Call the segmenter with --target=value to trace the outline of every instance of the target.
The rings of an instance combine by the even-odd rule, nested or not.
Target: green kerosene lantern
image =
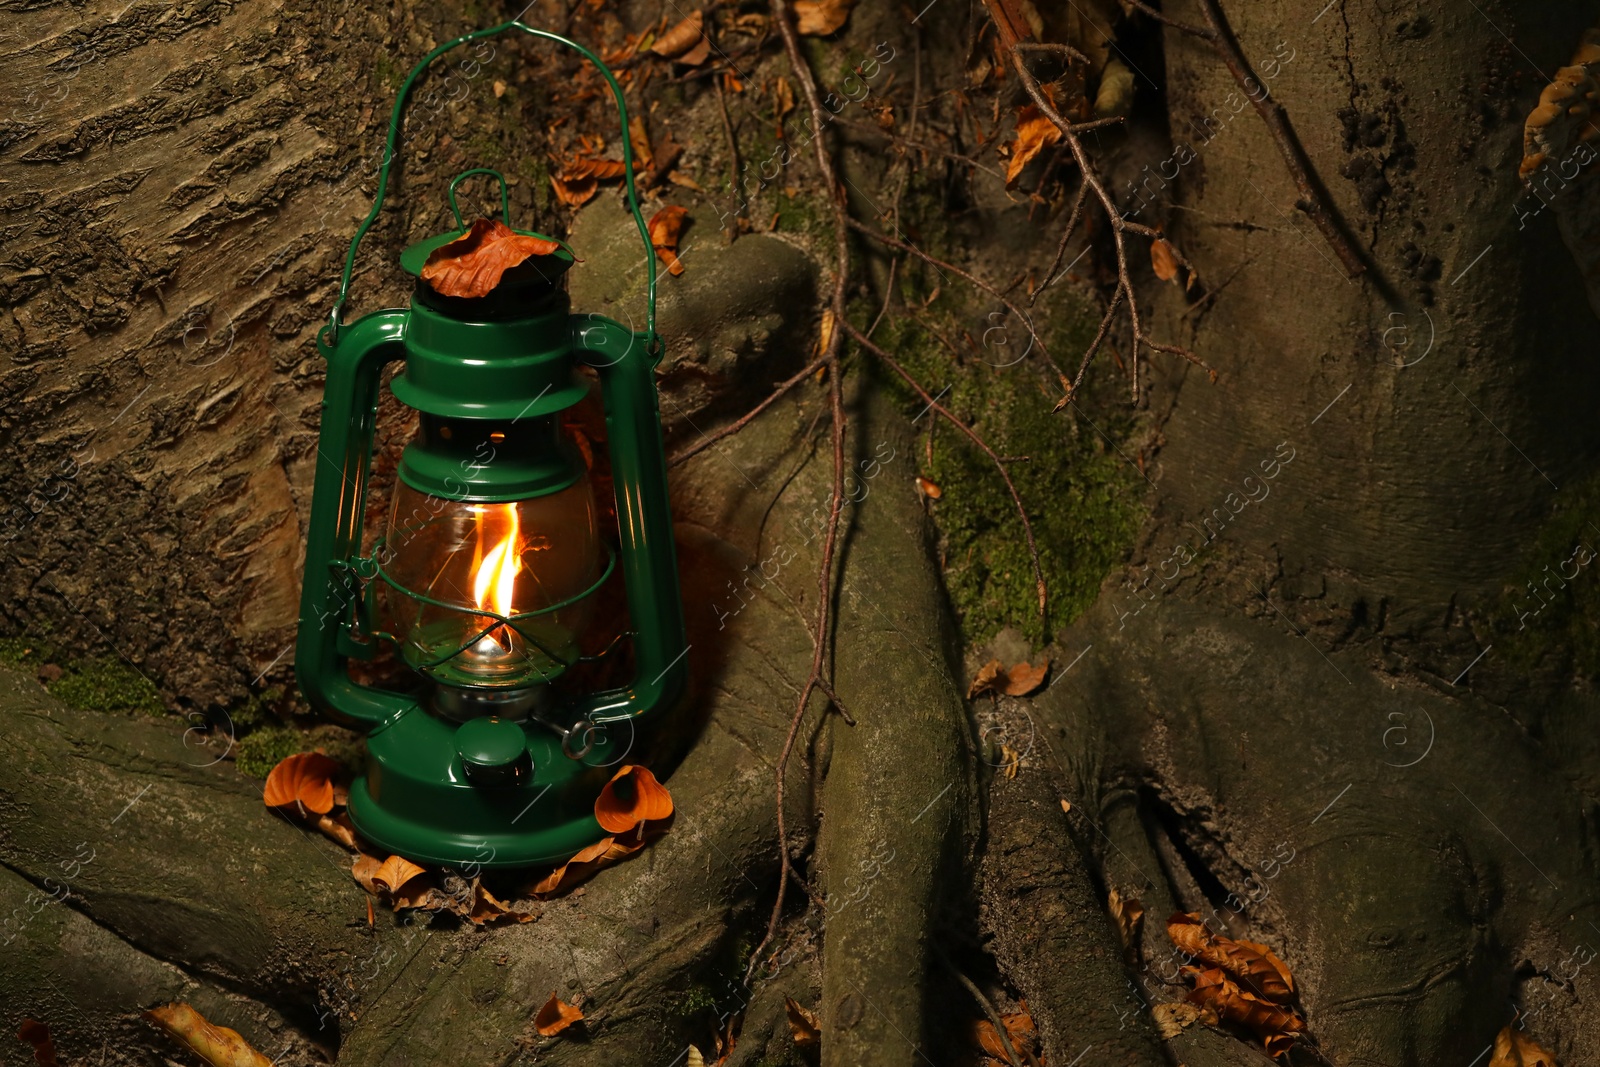
[[[413,70],[396,99],[375,204],[350,245],[337,302],[317,345],[328,364],[296,653],[299,685],[315,707],[367,731],[368,764],[351,789],[348,812],[360,834],[379,846],[417,861],[505,868],[564,860],[604,835],[593,815],[594,799],[635,740],[636,720],[667,708],[684,689],[687,653],[654,374],[660,355],[655,328],[655,259],[636,195],[625,105],[615,78],[591,52],[559,36],[514,21],[457,38],[435,49]],[[525,260],[484,297],[443,297],[420,277],[429,253],[467,233],[454,197],[458,182],[479,173],[499,177],[503,219],[511,225],[505,179],[493,171],[469,170],[450,183],[450,201],[459,229],[406,248],[401,266],[419,279],[409,308],[375,312],[345,326],[341,318],[360,241],[380,212],[405,106],[413,81],[437,56],[464,43],[513,29],[572,47],[603,71],[621,114],[628,201],[642,237],[649,279],[648,327],[639,333],[598,315],[573,314],[561,281],[573,257],[564,250]],[[625,585],[634,662],[634,682],[625,688],[585,693],[565,692],[559,680],[579,660],[596,593],[619,563]],[[392,360],[405,363],[390,385],[398,400],[419,412],[419,435],[404,449],[384,534],[368,557],[360,553],[381,373]],[[602,534],[585,464],[561,430],[561,414],[589,395],[579,365],[594,367],[601,383],[618,520],[616,551]],[[385,639],[427,683],[414,695],[357,683],[348,674],[348,659],[371,659]]]

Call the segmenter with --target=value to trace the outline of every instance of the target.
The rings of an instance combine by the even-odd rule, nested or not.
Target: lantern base
[[[369,757],[366,772],[352,783],[347,811],[358,833],[378,847],[418,862],[474,869],[510,869],[562,862],[606,835],[592,814],[595,798],[634,746],[633,723],[627,722],[596,731],[594,746],[579,760],[564,755],[559,735],[534,722],[516,724],[524,733],[534,769],[514,784],[473,784],[456,749],[455,733],[459,726],[416,706],[375,730],[367,739]]]

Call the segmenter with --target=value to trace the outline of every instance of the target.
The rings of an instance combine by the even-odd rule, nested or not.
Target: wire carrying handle
[[[391,115],[386,147],[378,178],[377,191],[373,206],[353,237],[346,257],[337,298],[330,312],[325,339],[330,347],[337,344],[360,243],[381,212],[407,101],[414,82],[434,60],[444,53],[465,43],[514,30],[570,48],[592,63],[606,79],[617,107],[621,126],[627,205],[636,223],[645,251],[647,270],[647,333],[654,344],[656,317],[657,271],[654,249],[638,200],[627,108],[621,88],[612,72],[593,52],[572,40],[549,31],[533,28],[517,19],[463,35],[434,48],[412,70],[400,88]],[[450,202],[458,224],[462,220],[455,201],[455,184],[471,174],[492,173],[501,180],[502,209],[509,225],[508,193],[503,176],[487,168],[478,168],[459,175],[450,185]]]
[[[503,174],[496,169],[479,167],[467,170],[456,176],[451,182],[448,188],[449,203],[458,228],[464,231],[468,228],[463,219],[456,198],[456,188],[464,180],[475,175],[486,174],[492,175],[498,180],[502,210],[502,218],[507,227],[511,226],[508,184]]]

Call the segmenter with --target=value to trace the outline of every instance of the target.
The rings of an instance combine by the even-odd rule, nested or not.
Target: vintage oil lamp
[[[413,70],[397,97],[374,205],[350,244],[336,306],[317,343],[328,364],[296,651],[299,686],[317,708],[367,731],[368,764],[350,790],[349,815],[360,833],[377,845],[417,861],[496,868],[563,860],[604,835],[593,815],[593,800],[635,740],[635,721],[667,708],[684,689],[687,653],[654,374],[660,355],[655,328],[655,260],[636,195],[625,105],[615,78],[587,48],[515,21],[460,37],[435,49]],[[505,179],[495,171],[472,169],[452,181],[448,195],[459,229],[406,248],[400,264],[418,280],[409,309],[376,311],[346,326],[342,314],[360,241],[380,212],[405,106],[413,81],[438,55],[465,42],[513,29],[573,47],[605,73],[621,115],[628,201],[643,240],[649,278],[647,328],[639,333],[597,315],[571,314],[561,275],[574,259],[564,249],[524,261],[483,298],[443,297],[419,276],[430,252],[466,233],[454,192],[472,174],[499,178],[503,222],[511,226]],[[596,592],[621,562],[634,664],[632,685],[598,692],[569,692],[559,681],[579,660]],[[360,554],[381,373],[390,361],[404,361],[390,386],[396,398],[419,413],[419,432],[401,456],[386,527],[370,555]],[[618,521],[615,551],[601,531],[586,467],[561,429],[561,413],[589,395],[579,365],[595,368],[601,385]],[[410,694],[356,682],[347,671],[349,658],[371,659],[385,640],[424,684]]]

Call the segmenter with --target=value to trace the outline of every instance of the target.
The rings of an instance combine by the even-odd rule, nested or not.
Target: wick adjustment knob
[[[533,765],[523,728],[518,723],[490,716],[471,720],[461,725],[455,733],[456,750],[468,781],[475,786],[515,785],[530,780],[533,773]]]

